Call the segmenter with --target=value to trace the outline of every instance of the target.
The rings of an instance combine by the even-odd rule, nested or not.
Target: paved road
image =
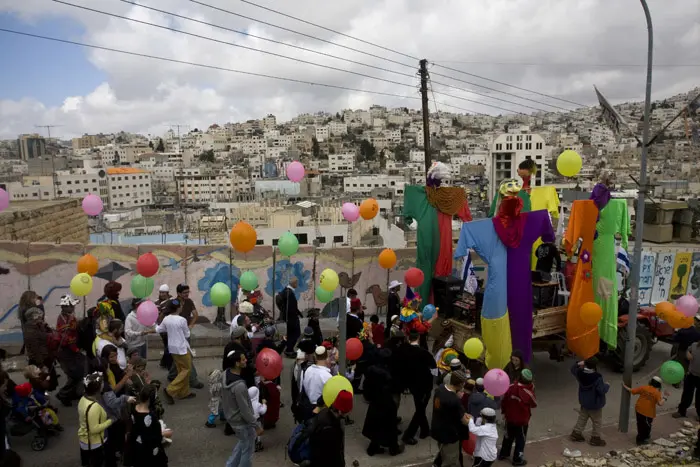
[[[170,465],[177,467],[200,465],[224,466],[236,438],[223,436],[223,425],[213,429],[204,428],[207,411],[208,390],[199,390],[197,399],[180,402],[173,406],[166,406],[165,421],[175,429],[174,442],[169,451]],[[574,360],[559,363],[548,360],[547,354],[542,353],[536,355],[533,367],[537,384],[537,393],[539,408],[535,411],[530,430],[530,441],[542,439],[569,432],[575,420],[577,401],[577,385],[568,371]],[[66,431],[57,438],[52,439],[46,450],[39,453],[31,452],[29,445],[31,436],[12,440],[15,446],[25,460],[25,466],[34,467],[77,466],[79,452],[75,433],[77,416],[75,408],[65,408],[59,414]],[[346,445],[346,458],[349,464],[357,458],[361,466],[377,466],[408,465],[426,460],[436,453],[436,445],[426,440],[408,448],[404,454],[396,458],[385,456],[368,457],[365,452],[368,441],[361,436],[362,425],[367,405],[358,397],[353,415],[357,423],[347,428]],[[281,467],[292,464],[285,457],[285,445],[293,425],[289,411],[289,392],[286,386],[283,390],[283,399],[287,406],[281,410],[283,417],[275,429],[268,432],[264,435],[265,450],[255,455],[254,463],[256,467]],[[604,368],[604,376],[612,385],[605,414],[605,423],[614,423],[617,419],[621,388],[621,375]],[[635,376],[635,383],[646,381],[668,356],[670,347],[664,344],[657,344],[646,367]],[[206,378],[207,370],[220,366],[219,358],[197,358],[195,362],[202,378]],[[404,396],[400,410],[406,424],[412,413],[412,401]],[[155,377],[165,380],[165,373],[157,367],[157,362],[151,361],[148,367]],[[679,391],[672,390],[669,406],[676,406],[680,397]],[[286,360],[283,375],[283,385],[287,384],[291,360]],[[22,380],[18,372],[12,376],[17,380]]]

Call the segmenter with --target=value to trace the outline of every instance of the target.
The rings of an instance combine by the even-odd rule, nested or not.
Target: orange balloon
[[[77,265],[77,273],[86,273],[91,276],[93,276],[98,272],[99,264],[97,258],[90,254],[86,254],[79,258]]]
[[[397,258],[395,252],[391,249],[387,248],[382,251],[379,255],[378,260],[380,266],[385,269],[389,269],[394,267],[397,262]]]
[[[257,235],[255,229],[248,223],[240,220],[232,229],[230,233],[230,241],[233,248],[239,252],[246,253],[253,250],[257,241]]]
[[[669,325],[675,329],[683,329],[689,327],[693,325],[693,317],[688,318],[679,311],[677,310],[674,310],[663,313],[663,318]]]
[[[601,320],[603,315],[603,311],[601,307],[597,303],[593,302],[587,302],[582,305],[580,311],[581,320],[582,320],[584,324],[591,326],[597,325]]]
[[[662,319],[667,320],[664,316],[677,310],[672,303],[668,302],[659,302],[655,307],[655,311],[658,316]]]
[[[377,201],[372,198],[368,198],[361,203],[360,208],[360,214],[363,219],[368,220],[372,219],[378,214],[379,210],[379,206]]]

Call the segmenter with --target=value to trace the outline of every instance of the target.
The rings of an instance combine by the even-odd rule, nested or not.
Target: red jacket
[[[408,323],[404,323],[404,329],[407,336],[410,332],[410,331],[414,329],[420,334],[426,334],[430,331],[431,327],[431,323],[425,321],[425,322],[419,319],[414,319]]]
[[[531,410],[537,406],[537,402],[535,397],[533,384],[524,384],[518,382],[512,384],[504,395],[501,404],[501,409],[506,419],[507,423],[518,426],[528,426],[531,416]]]

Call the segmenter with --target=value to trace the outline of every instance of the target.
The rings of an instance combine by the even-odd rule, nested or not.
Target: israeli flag
[[[462,290],[467,292],[470,294],[474,294],[478,287],[478,283],[477,279],[471,258],[471,249],[463,259],[463,263],[461,275],[462,281]]]

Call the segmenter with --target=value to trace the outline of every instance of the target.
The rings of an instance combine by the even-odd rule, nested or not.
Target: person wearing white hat
[[[300,393],[299,408],[301,413],[301,417],[304,421],[309,419],[313,414],[313,410],[318,400],[322,395],[325,383],[332,377],[327,349],[323,346],[318,346],[315,350],[315,364],[311,365],[302,375],[301,394]]]
[[[638,433],[636,439],[637,446],[648,444],[651,436],[651,432],[652,424],[656,416],[656,406],[663,406],[669,394],[665,390],[663,395],[661,391],[662,384],[662,380],[659,376],[654,376],[647,385],[631,388],[623,384],[624,389],[634,395],[639,395],[635,408]]]
[[[474,459],[473,467],[490,467],[497,460],[497,448],[498,434],[496,422],[496,412],[493,408],[485,407],[480,411],[480,418],[475,421],[474,417],[469,416],[469,433],[475,435],[476,439],[475,447],[473,455]]]
[[[72,406],[72,400],[79,400],[82,390],[82,380],[84,376],[84,367],[85,369],[84,357],[78,346],[78,339],[77,320],[74,313],[75,307],[80,301],[68,294],[61,297],[59,304],[61,311],[57,319],[56,330],[60,337],[60,345],[57,358],[66,377],[66,383],[59,391],[56,396],[59,401],[65,406]]]
[[[387,313],[385,331],[385,339],[390,339],[390,331],[392,324],[392,316],[400,316],[401,308],[401,300],[399,294],[402,283],[396,280],[390,282],[388,289],[388,296]]]

